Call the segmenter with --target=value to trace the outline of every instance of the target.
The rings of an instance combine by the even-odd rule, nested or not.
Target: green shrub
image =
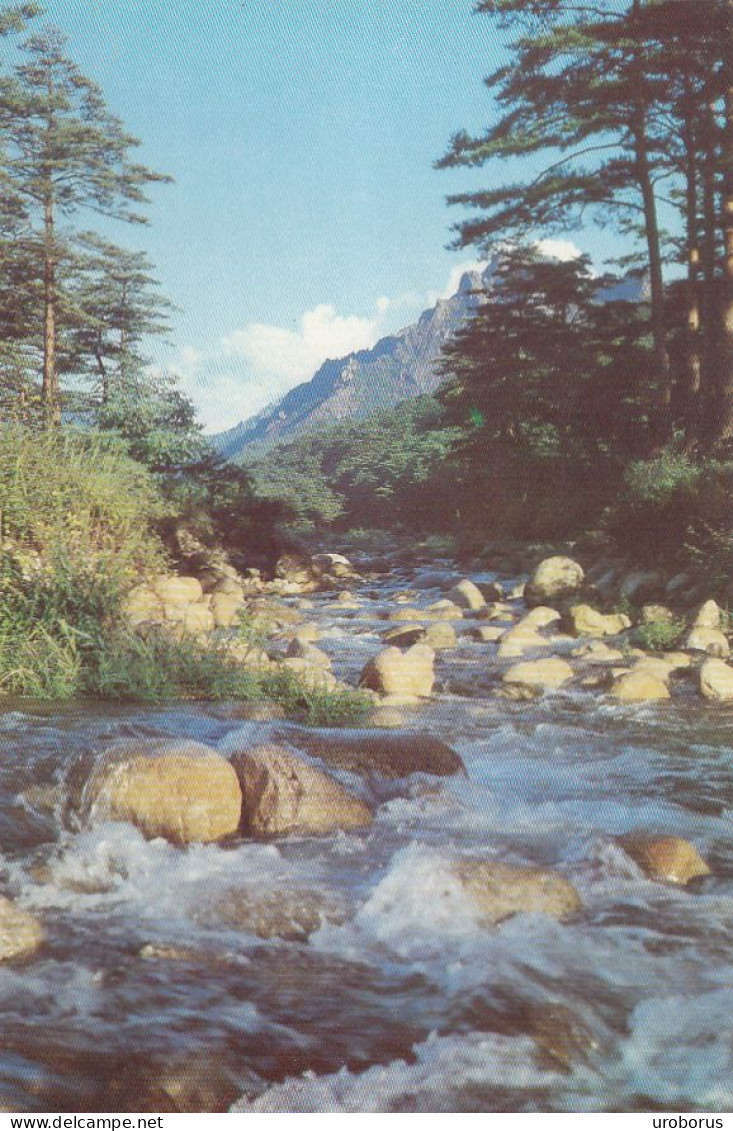
[[[680,620],[664,621],[660,620],[641,625],[634,631],[634,641],[639,647],[653,651],[664,651],[675,647],[680,641],[686,630],[685,622]]]

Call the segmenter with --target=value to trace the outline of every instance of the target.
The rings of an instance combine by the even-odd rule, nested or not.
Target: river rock
[[[599,639],[593,639],[581,647],[574,650],[572,654],[583,659],[588,663],[593,664],[599,664],[618,663],[624,660],[624,654],[619,650],[610,647]]]
[[[207,605],[201,603],[182,606],[182,614],[180,622],[181,628],[184,634],[198,637],[207,635],[212,632],[216,624],[214,615]],[[166,606],[167,619],[171,619],[169,606]]]
[[[624,614],[602,614],[587,603],[571,606],[567,614],[568,627],[575,636],[587,636],[597,638],[618,634],[631,627],[631,619]]]
[[[645,625],[664,623],[669,624],[673,624],[676,618],[674,612],[668,606],[656,603],[642,605],[640,612],[639,622]]]
[[[489,582],[477,582],[476,584],[486,602],[498,602],[502,601],[504,593],[501,583],[497,581],[491,581]]]
[[[173,575],[160,575],[152,580],[151,587],[157,595],[166,606],[179,606],[193,604],[201,602],[204,596],[202,584],[197,578]]]
[[[555,556],[543,560],[537,567],[533,576],[524,589],[524,598],[529,607],[534,606],[551,604],[556,601],[562,601],[576,594],[582,586],[584,579],[584,572],[579,563],[567,557]]]
[[[693,616],[691,623],[692,628],[720,629],[723,627],[724,619],[724,614],[722,610],[715,600],[711,599],[703,603],[697,610]]]
[[[720,702],[733,700],[733,668],[721,659],[711,658],[702,663],[699,674],[701,694],[707,699]]]
[[[515,627],[518,629],[528,629],[537,630],[558,623],[561,619],[561,614],[556,610],[547,606],[536,606],[524,615],[517,623]]]
[[[485,607],[487,602],[484,596],[476,584],[469,579],[463,579],[448,592],[447,597],[451,600],[458,606],[463,609],[471,611],[477,611]]]
[[[434,622],[427,627],[424,639],[426,645],[436,651],[451,649],[456,647],[458,642],[455,630],[450,622]]]
[[[456,863],[454,871],[466,891],[477,904],[484,918],[491,924],[497,924],[514,915],[521,913],[544,914],[563,921],[582,910],[582,901],[575,887],[558,873],[540,868],[515,866],[489,860],[466,859]]]
[[[670,693],[666,681],[658,675],[642,670],[632,670],[618,675],[613,684],[610,693],[613,698],[620,701],[639,702],[644,701],[665,700],[670,698]]]
[[[511,621],[515,618],[515,612],[511,605],[504,602],[495,602],[479,611],[478,617],[482,620],[495,621],[493,620]]]
[[[403,648],[409,647],[414,644],[425,638],[426,630],[424,626],[416,623],[414,626],[400,626],[390,629],[384,633],[382,638],[386,643]]]
[[[687,840],[674,836],[650,837],[638,834],[630,834],[619,839],[624,850],[650,879],[683,885],[695,878],[710,874],[710,869],[693,845]]]
[[[108,748],[84,789],[84,807],[90,819],[106,819],[131,822],[149,837],[163,837],[177,844],[217,841],[238,831],[241,817],[242,797],[236,773],[226,759],[210,747],[188,740],[142,738],[118,741]]]
[[[216,591],[211,596],[211,603],[210,607],[215,627],[225,629],[232,627],[237,623],[244,605],[243,597],[235,593],[222,592]]]
[[[340,783],[287,749],[273,744],[266,744],[235,752],[232,757],[232,764],[239,780],[243,797],[242,818],[243,829],[254,837],[282,836],[290,833],[311,834],[326,834],[341,829],[365,828],[372,822],[372,811],[366,803],[348,793]]]
[[[346,911],[340,902],[320,891],[311,889],[284,889],[278,885],[277,890],[268,892],[253,888],[228,890],[211,905],[199,911],[196,916],[197,921],[208,925],[214,921],[235,929],[242,930],[264,939],[280,938],[289,941],[305,941],[326,922],[336,924],[343,923]]]
[[[466,773],[462,758],[447,744],[433,736],[410,732],[392,733],[371,733],[365,730],[331,729],[312,729],[289,727],[281,732],[282,736],[312,756],[337,768],[360,774],[375,774],[384,778],[401,779],[417,773],[443,777]]]
[[[36,951],[43,941],[44,935],[40,922],[32,915],[7,898],[0,896],[0,962],[27,956]]]
[[[477,627],[472,630],[472,636],[477,640],[488,643],[494,643],[499,641],[504,635],[506,630],[500,627],[488,625],[483,625]]]
[[[551,647],[551,642],[530,627],[518,625],[503,633],[500,641],[497,655],[501,659],[517,658],[522,656],[528,651]]]
[[[422,643],[417,643],[403,652],[398,647],[390,646],[365,665],[360,680],[360,686],[386,694],[402,697],[427,697],[431,695],[434,683],[434,665],[435,655],[434,650]]]
[[[339,682],[331,671],[320,663],[315,663],[306,658],[289,656],[281,661],[280,668],[292,672],[298,679],[304,688],[315,691],[331,691],[339,689]]]
[[[730,645],[725,635],[719,628],[693,627],[685,641],[685,648],[694,651],[702,651],[719,658],[727,658],[730,654]]]
[[[343,555],[332,553],[322,553],[312,556],[310,563],[313,572],[318,578],[327,575],[337,578],[355,579],[359,576],[350,560]]]
[[[292,639],[297,640],[303,643],[316,643],[320,638],[321,634],[318,625],[313,622],[307,622],[297,626],[292,633]]]
[[[534,698],[547,691],[556,690],[571,679],[574,674],[572,667],[564,660],[557,658],[549,658],[515,664],[503,674],[504,694],[517,699]]]
[[[423,611],[423,614],[435,620],[446,620],[461,619],[463,616],[463,608],[454,602],[446,598],[430,603]]]
[[[289,658],[299,658],[305,660],[309,665],[325,669],[330,670],[332,663],[331,659],[325,652],[308,642],[304,642],[296,637],[291,642],[285,655]]]

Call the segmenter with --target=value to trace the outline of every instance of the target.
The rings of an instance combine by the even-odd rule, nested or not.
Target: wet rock
[[[264,939],[280,938],[289,941],[305,941],[326,922],[336,924],[344,923],[347,909],[334,896],[314,889],[284,889],[278,885],[277,890],[269,892],[251,888],[227,890],[212,906],[200,910],[196,916],[197,921],[208,925],[213,921],[235,929],[245,931]]]
[[[503,602],[496,602],[479,611],[478,618],[482,620],[492,621],[496,620],[509,621],[513,620],[515,615],[514,610],[511,605]]]
[[[424,626],[416,623],[414,626],[397,627],[391,629],[384,633],[382,639],[387,643],[402,648],[409,647],[423,639],[426,634],[426,630]]]
[[[343,555],[332,553],[315,554],[311,559],[310,564],[313,572],[318,578],[327,575],[336,578],[354,579],[359,576],[350,560]]]
[[[670,693],[666,681],[654,673],[643,670],[632,670],[619,675],[614,681],[610,693],[613,698],[620,701],[636,702],[660,700],[666,700],[670,698]]]
[[[427,573],[422,573],[415,577],[412,583],[416,589],[423,589],[434,588],[447,589],[451,587],[455,580],[455,575],[449,572],[432,571]]]
[[[237,719],[245,721],[260,722],[283,719],[286,717],[286,712],[280,704],[271,702],[267,700],[254,700],[238,703],[226,704],[225,712],[220,709],[220,713],[225,717],[231,719]]]
[[[455,630],[450,622],[435,622],[427,627],[424,639],[426,645],[436,651],[451,649],[456,647],[458,642]]]
[[[372,708],[364,722],[365,727],[375,727],[387,729],[397,729],[405,726],[405,716],[398,708],[381,705],[377,705]]]
[[[27,957],[38,949],[43,941],[44,935],[40,922],[32,915],[7,898],[0,896],[0,962],[17,958]]]
[[[484,596],[478,587],[470,579],[463,579],[454,586],[447,594],[448,598],[461,608],[470,611],[477,611],[485,606],[487,602]]]
[[[504,635],[506,630],[500,627],[487,625],[475,627],[472,631],[472,636],[476,639],[482,642],[491,643],[498,642]]]
[[[372,822],[372,811],[366,803],[352,795],[337,781],[285,748],[271,743],[233,752],[232,764],[239,780],[243,797],[242,817],[244,830],[254,837],[273,837],[292,833],[309,834],[326,834],[341,829],[365,828]]]
[[[286,656],[289,658],[299,658],[304,660],[313,666],[326,669],[330,669],[332,665],[331,658],[324,652],[310,643],[301,641],[299,638],[294,638],[291,642],[287,650]]]
[[[486,602],[498,602],[502,601],[504,595],[503,588],[500,582],[496,581],[488,582],[477,582],[476,585],[483,596]]]
[[[571,679],[574,674],[572,667],[566,661],[556,658],[548,658],[516,664],[507,670],[502,677],[503,693],[511,698],[522,699],[535,698],[545,692],[558,689]]]
[[[289,727],[282,732],[282,737],[296,745],[308,754],[340,769],[360,774],[375,774],[383,778],[400,779],[418,773],[442,777],[465,773],[465,769],[461,756],[447,744],[433,736],[410,732],[377,734],[363,730],[312,730],[304,728]]]
[[[557,872],[533,867],[514,866],[489,860],[467,859],[456,863],[454,871],[466,891],[476,903],[487,922],[493,925],[519,913],[544,914],[564,921],[582,910],[582,901],[575,887]]]
[[[588,663],[593,664],[597,664],[618,663],[624,660],[624,653],[617,649],[612,648],[598,639],[594,639],[584,646],[574,650],[572,654],[583,659]]]
[[[87,783],[83,795],[83,806],[89,820],[106,819],[131,822],[149,837],[163,837],[177,844],[217,841],[238,831],[241,817],[242,797],[236,773],[226,759],[210,747],[187,740],[165,739],[119,740],[108,749]]]
[[[448,620],[461,619],[463,616],[463,609],[453,601],[446,598],[430,603],[423,611],[423,615],[436,620]]]
[[[427,697],[431,695],[434,683],[434,651],[426,645],[418,642],[404,652],[392,645],[366,664],[360,679],[360,686],[389,695],[405,697]]]
[[[561,614],[556,610],[547,606],[536,606],[519,619],[515,627],[518,629],[526,629],[537,630],[560,622],[561,618]]]
[[[566,620],[570,631],[576,636],[587,636],[597,638],[618,634],[631,627],[631,619],[624,614],[603,614],[587,604],[579,604],[571,607],[568,612]]]
[[[715,600],[710,599],[703,603],[697,610],[693,616],[691,623],[692,628],[716,629],[721,630],[725,622],[725,616],[723,611]]]
[[[518,658],[535,649],[545,649],[551,647],[551,641],[529,626],[518,625],[504,632],[499,642],[498,655],[500,659]]]
[[[721,659],[711,658],[703,663],[699,671],[700,690],[703,696],[709,700],[720,702],[733,700],[733,668]]]
[[[584,571],[578,563],[567,557],[555,556],[543,560],[537,567],[533,576],[524,589],[524,596],[528,607],[546,605],[558,601],[563,601],[577,593],[582,586],[584,579]]]
[[[542,1063],[549,1067],[569,1072],[577,1065],[587,1063],[590,1055],[598,1046],[590,1030],[581,1019],[563,1003],[550,1003],[533,1005],[524,1011],[524,1028],[534,1041]]]
[[[730,645],[725,635],[720,629],[704,627],[693,627],[685,641],[685,648],[694,651],[702,651],[719,658],[727,658],[730,654]]]
[[[686,885],[691,879],[710,874],[710,869],[693,845],[687,840],[674,836],[650,837],[638,834],[631,834],[620,838],[620,843],[624,850],[649,878],[675,884]]]

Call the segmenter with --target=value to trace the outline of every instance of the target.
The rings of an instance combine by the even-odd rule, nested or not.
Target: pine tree
[[[58,221],[89,210],[132,223],[146,222],[139,209],[147,200],[145,190],[151,183],[169,180],[132,161],[130,154],[140,142],[125,131],[120,121],[108,111],[99,87],[86,77],[65,53],[65,39],[54,28],[32,38],[22,47],[26,60],[16,67],[12,78],[4,80],[0,89],[0,128],[5,146],[3,178],[12,194],[21,200],[32,223],[35,240],[34,250],[43,266],[43,362],[42,395],[47,424],[58,425],[62,416],[57,351],[60,302],[59,265],[69,252],[68,237],[58,229]]]

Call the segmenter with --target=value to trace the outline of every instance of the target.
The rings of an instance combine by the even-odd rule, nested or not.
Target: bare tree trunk
[[[698,436],[704,448],[709,448],[715,439],[717,415],[718,388],[717,313],[718,298],[716,276],[716,255],[718,220],[715,179],[717,159],[715,107],[712,97],[705,107],[702,121],[701,138],[703,156],[701,166],[702,222],[701,258],[702,280],[700,309],[702,334],[702,382]]]
[[[696,133],[692,116],[692,99],[688,99],[684,132],[686,188],[686,252],[687,256],[686,321],[686,382],[684,411],[687,450],[694,446],[699,430],[700,404],[702,384],[700,282],[701,256],[699,242],[698,187],[699,175],[697,157]]]

